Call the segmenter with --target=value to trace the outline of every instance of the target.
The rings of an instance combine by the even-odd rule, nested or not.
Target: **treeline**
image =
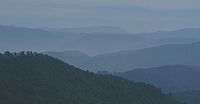
[[[0,53],[1,56],[15,56],[13,57],[20,56],[30,56],[43,55],[36,52],[28,51],[14,52],[5,51],[4,53]]]

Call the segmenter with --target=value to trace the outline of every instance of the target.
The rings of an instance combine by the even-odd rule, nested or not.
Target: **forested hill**
[[[3,104],[180,104],[169,96],[161,93],[161,91],[153,86],[142,83],[131,82],[121,78],[108,75],[105,76],[101,75],[97,75],[93,73],[82,71],[61,61],[48,56],[36,53],[29,52],[11,53],[7,52],[0,55],[0,103]]]
[[[189,91],[177,93],[173,94],[172,96],[177,99],[177,100],[186,104],[200,104],[200,90],[192,90],[194,91]]]

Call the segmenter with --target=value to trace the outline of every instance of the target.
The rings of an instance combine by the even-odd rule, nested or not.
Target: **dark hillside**
[[[61,61],[45,55],[29,52],[11,53],[7,52],[0,55],[0,103],[3,104],[180,104],[170,97],[164,94],[162,94],[160,90],[150,85],[142,83],[137,83],[126,80],[118,77],[114,77],[109,75],[104,76],[102,75],[98,75],[80,70]]]

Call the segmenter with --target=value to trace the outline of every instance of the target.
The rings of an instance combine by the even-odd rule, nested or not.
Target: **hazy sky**
[[[191,27],[200,27],[200,0],[0,0],[0,24],[8,25],[11,24],[22,26],[41,27],[58,27],[56,28],[65,27],[78,27],[98,25],[110,25],[119,26],[127,29],[133,32],[144,32],[162,30],[168,30]]]

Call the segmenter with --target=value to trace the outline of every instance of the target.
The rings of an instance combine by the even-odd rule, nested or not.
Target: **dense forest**
[[[200,90],[192,90],[194,91],[189,91],[177,93],[173,94],[173,97],[177,99],[179,101],[186,104],[200,104]]]
[[[3,104],[180,104],[170,96],[162,93],[160,89],[158,89],[151,85],[126,80],[122,78],[118,77],[114,77],[110,75],[97,75],[91,72],[81,70],[63,62],[54,58],[44,55],[32,52],[26,52],[14,53],[6,52],[0,55],[0,103]]]

